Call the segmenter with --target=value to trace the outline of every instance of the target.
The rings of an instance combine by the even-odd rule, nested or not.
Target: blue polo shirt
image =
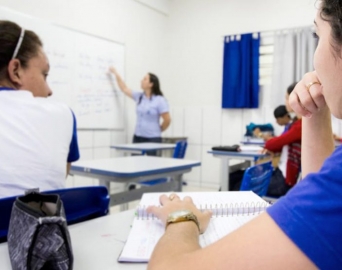
[[[327,158],[319,172],[309,174],[293,188],[281,199],[274,205],[267,210],[268,213],[282,230],[302,251],[320,269],[341,269],[342,263],[342,161],[342,147],[338,147],[331,156]]]
[[[142,92],[132,91],[132,95],[137,105],[136,108],[137,117],[137,121],[135,131],[135,135],[140,137],[153,138],[161,137],[160,116],[164,113],[169,112],[169,108],[168,104],[166,100],[163,96],[157,95],[153,95],[149,98]]]

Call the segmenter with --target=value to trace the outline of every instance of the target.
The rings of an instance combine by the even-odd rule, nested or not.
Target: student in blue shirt
[[[137,117],[137,121],[133,141],[134,143],[149,142],[162,142],[161,133],[169,127],[171,121],[168,104],[161,91],[158,77],[151,73],[147,73],[141,81],[141,87],[144,92],[133,91],[129,88],[127,86],[114,67],[110,67],[110,71],[116,78],[119,87],[124,94],[134,100],[137,105],[136,109]],[[156,151],[150,151],[146,154],[152,155],[156,155]],[[160,125],[160,118],[162,118],[162,122]]]
[[[289,103],[296,113],[303,116],[302,137],[302,180],[264,213],[220,240],[204,248],[200,247],[198,239],[200,233],[205,232],[210,220],[211,213],[199,211],[188,196],[182,200],[174,194],[160,196],[161,207],[149,207],[148,212],[155,214],[166,227],[164,236],[159,240],[149,262],[148,269],[179,269],[197,269],[323,269],[341,269],[342,261],[342,147],[334,148],[331,124],[331,114],[342,120],[342,1],[330,0],[323,0],[319,2],[315,23],[315,33],[320,38],[314,57],[314,72],[307,73],[297,85],[290,96]],[[173,219],[171,223],[167,223],[168,217]]]

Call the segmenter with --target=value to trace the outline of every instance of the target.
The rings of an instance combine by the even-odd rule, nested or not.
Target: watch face
[[[181,211],[177,211],[170,213],[169,217],[174,218],[185,216],[191,214],[191,212],[187,210],[179,210]]]

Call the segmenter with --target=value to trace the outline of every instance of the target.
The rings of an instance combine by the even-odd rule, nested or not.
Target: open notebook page
[[[134,219],[129,237],[119,258],[118,261],[123,262],[148,262],[151,255],[156,244],[165,231],[163,224],[159,220],[148,215],[140,215]],[[213,216],[205,233],[201,235],[199,240],[202,247],[204,247],[220,239],[257,216],[260,211],[256,211],[254,212],[248,212],[231,214],[227,212],[219,212]],[[265,206],[265,202],[258,196],[251,192],[205,192],[177,193],[182,198],[185,196],[191,196],[197,206],[205,201],[216,205],[225,205],[230,203],[239,205],[242,202],[246,202],[263,203]],[[149,193],[144,195],[141,201],[141,204],[148,205],[156,205],[159,201],[159,196],[164,193]]]

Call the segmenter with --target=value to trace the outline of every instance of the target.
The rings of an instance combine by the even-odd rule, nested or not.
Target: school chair
[[[245,191],[250,190],[252,191],[261,197],[265,196],[267,192],[270,182],[273,170],[272,164],[271,161],[253,166],[246,169],[243,177],[240,189],[240,191]]]
[[[87,187],[81,187],[46,191],[40,192],[46,194],[59,194],[64,206],[68,225],[74,224],[99,217],[107,215],[109,210],[109,201],[110,199],[107,188],[103,186],[91,186]],[[13,204],[17,196],[9,197],[0,199],[0,207],[1,211],[0,216],[0,243],[7,241],[7,235],[10,218]]]
[[[187,147],[187,141],[185,140],[180,141],[176,142],[176,146],[174,150],[173,157],[173,158],[182,159],[186,156],[185,155]],[[145,186],[149,186],[157,184],[164,183],[168,181],[168,178],[159,178],[161,179],[157,179],[149,181],[145,181],[139,182],[139,184]],[[187,184],[185,183],[183,182],[183,184]]]

